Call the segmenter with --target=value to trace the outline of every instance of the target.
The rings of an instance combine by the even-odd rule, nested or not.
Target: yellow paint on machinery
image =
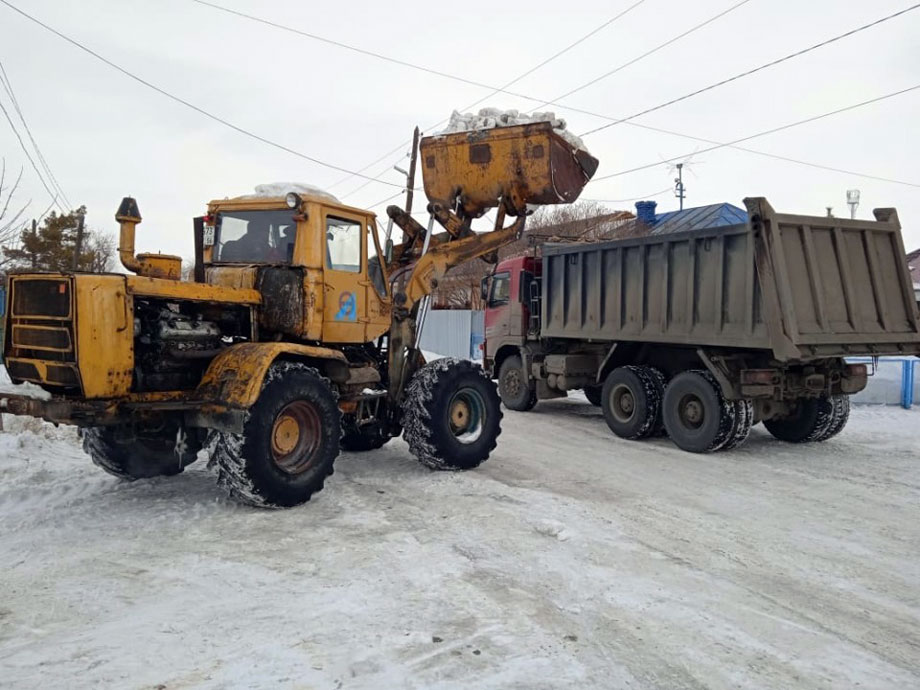
[[[196,399],[219,402],[235,408],[247,408],[254,403],[261,389],[264,377],[270,366],[279,356],[290,356],[294,358],[324,359],[347,363],[344,353],[334,349],[290,343],[244,343],[226,349],[212,361],[194,395]]]

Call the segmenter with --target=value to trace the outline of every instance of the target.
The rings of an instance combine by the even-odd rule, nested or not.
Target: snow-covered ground
[[[506,412],[502,438],[492,458],[473,473],[432,473],[417,464],[399,439],[377,452],[342,455],[325,491],[297,510],[265,511],[238,506],[224,498],[202,460],[177,477],[124,484],[96,470],[80,452],[74,432],[7,416],[0,450],[0,687],[259,688],[904,688],[920,686],[920,544],[919,411],[858,406],[845,433],[824,445],[781,445],[757,427],[746,445],[732,452],[700,457],[681,453],[665,440],[635,443],[613,439],[595,408],[576,398],[543,403],[532,413]]]

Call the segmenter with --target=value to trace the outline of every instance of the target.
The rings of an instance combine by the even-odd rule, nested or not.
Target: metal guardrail
[[[901,392],[900,403],[903,408],[910,409],[914,401],[914,389],[916,377],[916,366],[920,361],[915,357],[886,357],[882,359],[877,359],[870,357],[847,357],[847,362],[858,363],[875,364],[877,367],[888,364],[900,363],[902,368],[901,383]]]

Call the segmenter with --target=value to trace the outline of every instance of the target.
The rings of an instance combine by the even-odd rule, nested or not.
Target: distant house
[[[743,224],[749,219],[745,210],[728,203],[714,204],[663,213],[656,213],[656,201],[641,201],[636,204],[636,216],[634,220],[620,226],[604,237],[604,239],[613,239],[651,235],[673,234],[701,229]]]

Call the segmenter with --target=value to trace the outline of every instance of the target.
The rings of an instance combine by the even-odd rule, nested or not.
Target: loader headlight
[[[302,202],[301,197],[297,193],[291,192],[286,195],[286,203],[289,208],[294,209],[299,208]]]

